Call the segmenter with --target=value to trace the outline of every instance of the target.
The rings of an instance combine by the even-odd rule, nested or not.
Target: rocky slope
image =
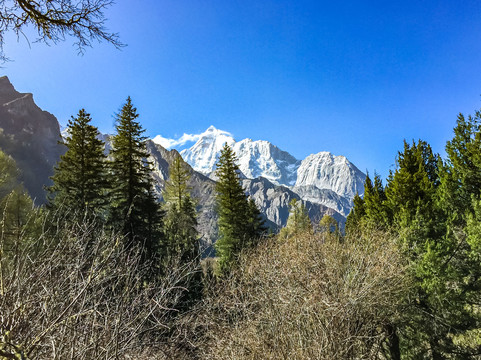
[[[198,140],[192,147],[182,150],[181,154],[186,162],[190,164],[194,169],[215,180],[215,165],[219,157],[222,146],[226,142],[231,146],[236,154],[241,172],[248,179],[266,178],[274,185],[281,185],[298,195],[303,200],[330,208],[346,217],[352,206],[352,199],[356,193],[363,194],[363,186],[365,175],[344,156],[335,156],[328,152],[322,152],[310,155],[301,161],[267,141],[246,139],[236,142],[231,134],[211,126],[204,133],[200,134]]]
[[[52,183],[49,178],[53,173],[53,169],[65,149],[57,143],[61,138],[59,125],[57,119],[51,114],[41,109],[35,104],[32,93],[18,93],[7,77],[3,75],[0,79],[0,148],[14,159],[21,171],[20,177],[28,191],[38,204],[44,203],[46,199],[43,187]]]
[[[322,152],[310,155],[303,160],[297,171],[297,179],[295,185],[297,187],[312,185],[320,189],[328,189],[333,191],[340,196],[351,200],[357,192],[362,195],[364,191],[363,183],[364,185],[365,176],[358,168],[348,161],[346,157],[342,156],[335,156],[328,152]]]

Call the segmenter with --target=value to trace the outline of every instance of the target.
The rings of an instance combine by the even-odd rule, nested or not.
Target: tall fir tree
[[[4,198],[7,195],[13,190],[14,190],[18,183],[18,176],[19,172],[16,165],[15,161],[7,154],[0,150],[0,199]]]
[[[68,123],[66,138],[62,142],[68,150],[61,158],[55,169],[52,179],[54,184],[48,188],[49,194],[49,207],[63,210],[62,212],[67,213],[67,219],[73,216],[80,217],[103,216],[107,200],[106,192],[108,187],[106,171],[106,156],[104,152],[105,144],[99,138],[99,130],[91,124],[91,116],[82,108],[76,116],[71,118]]]
[[[166,214],[165,219],[165,243],[164,248],[169,258],[178,257],[185,261],[197,261],[199,258],[199,235],[197,231],[197,222],[195,206],[190,194],[191,188],[189,185],[190,177],[189,171],[185,163],[180,156],[177,156],[169,168],[169,179],[167,180],[163,194],[165,205]]]
[[[444,163],[424,141],[404,143],[404,150],[398,154],[395,170],[391,172],[386,185],[384,201],[373,201],[369,206],[367,201],[358,198],[353,210],[348,218],[349,227],[365,222],[369,212],[378,207],[372,204],[382,204],[386,212],[390,231],[398,234],[403,255],[411,271],[413,286],[404,306],[401,318],[388,325],[386,342],[391,359],[469,359],[478,357],[481,346],[481,314],[478,307],[481,302],[481,264],[479,252],[481,248],[481,157],[481,114],[479,110],[474,117],[459,116],[452,140],[448,141],[446,148],[448,159]],[[367,193],[375,193],[376,186],[368,180]]]
[[[116,133],[112,138],[112,149],[110,153],[110,172],[112,188],[110,194],[109,222],[115,231],[119,231],[125,235],[126,246],[130,247],[139,243],[143,249],[143,255],[145,259],[158,261],[162,232],[162,215],[160,206],[154,194],[150,163],[147,161],[149,154],[146,149],[144,130],[136,119],[139,117],[137,110],[132,104],[131,98],[129,96],[117,116]]]
[[[218,162],[216,173],[218,180],[216,187],[216,196],[219,232],[219,237],[215,244],[215,247],[218,258],[219,272],[223,273],[229,270],[235,262],[242,249],[249,247],[261,236],[264,230],[258,210],[254,203],[249,204],[248,199],[241,184],[240,171],[236,163],[237,159],[232,149],[225,143]]]
[[[325,214],[322,218],[319,223],[319,231],[323,233],[335,234],[337,236],[341,235],[340,234],[339,227],[337,222],[332,216]]]
[[[40,214],[40,210],[35,209],[32,200],[20,183],[18,177],[19,173],[15,161],[9,156],[0,150],[0,273],[0,283],[3,274],[9,271],[10,266],[16,266],[16,261],[21,253],[21,250],[29,246],[29,238],[37,238],[39,229],[42,220]]]
[[[352,232],[357,231],[361,225],[361,221],[365,216],[365,206],[363,198],[357,193],[356,193],[353,200],[353,206],[351,210],[346,219],[345,230],[346,234]]]
[[[265,220],[259,209],[256,204],[253,198],[249,198],[247,206],[247,234],[249,241],[248,246],[255,246],[260,241],[267,231],[267,227],[265,225]]]
[[[165,255],[165,262],[167,266],[172,263],[180,262],[182,265],[186,263],[193,267],[194,271],[183,279],[182,284],[188,291],[184,293],[180,300],[180,305],[181,309],[187,309],[201,298],[203,293],[202,274],[200,270],[200,238],[197,228],[197,216],[194,202],[191,197],[190,176],[190,172],[187,165],[178,154],[169,168],[169,178],[166,182],[163,193],[165,214],[164,226],[165,236],[163,247],[163,252]]]
[[[465,213],[468,212],[473,213],[472,198],[478,198],[481,194],[481,111],[476,111],[475,116],[468,116],[467,118],[461,114],[458,117],[453,139],[447,142],[446,148],[447,158],[446,163],[441,166],[441,184],[438,198],[441,206],[449,217],[449,225],[455,227],[464,226],[466,222]]]
[[[307,210],[305,206],[302,202],[295,198],[293,198],[289,203],[289,215],[286,226],[282,228],[279,234],[280,238],[289,238],[298,234],[302,232],[312,231],[312,226]]]

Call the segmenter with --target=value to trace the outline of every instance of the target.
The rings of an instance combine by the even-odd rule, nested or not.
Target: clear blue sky
[[[246,137],[268,140],[299,158],[321,151],[345,155],[362,170],[377,171],[385,178],[404,139],[425,139],[440,153],[450,137],[458,112],[472,113],[481,106],[481,1],[360,1],[202,0],[150,0],[134,1],[120,0],[106,12],[108,29],[118,33],[127,47],[119,51],[106,43],[96,44],[80,57],[70,41],[50,47],[40,44],[28,45],[25,39],[7,35],[5,51],[15,61],[5,64],[2,71],[20,92],[32,92],[38,105],[56,116],[62,124],[82,106],[92,114],[95,123],[104,133],[113,131],[113,116],[128,95],[132,97],[149,136],[177,137],[184,133],[200,133],[210,125],[231,132],[238,140]]]

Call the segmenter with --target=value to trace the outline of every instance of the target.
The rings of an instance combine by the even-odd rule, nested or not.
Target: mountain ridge
[[[286,151],[265,140],[254,140],[247,138],[237,142],[229,132],[210,126],[206,131],[196,136],[198,140],[190,148],[184,149],[180,153],[184,160],[196,170],[215,180],[215,166],[224,142],[231,146],[238,159],[239,168],[243,176],[247,179],[265,178],[275,185],[284,186],[299,195],[301,199],[329,207],[346,216],[352,207],[352,201],[356,193],[362,196],[364,191],[363,185],[366,175],[362,172],[344,156],[340,155],[336,156],[329,152],[325,151],[310,155],[300,161]],[[320,197],[315,199],[315,193]]]

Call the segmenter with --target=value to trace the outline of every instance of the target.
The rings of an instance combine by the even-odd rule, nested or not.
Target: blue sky
[[[105,43],[96,44],[79,57],[70,40],[53,46],[31,43],[7,34],[5,52],[14,61],[4,64],[2,71],[20,92],[32,92],[38,105],[56,116],[63,124],[82,107],[92,114],[95,124],[102,132],[113,132],[114,114],[130,94],[138,109],[141,122],[151,137],[159,134],[171,138],[202,132],[210,125],[233,133],[236,139],[250,138],[268,140],[300,159],[312,153],[327,151],[346,156],[362,170],[377,171],[385,178],[404,139],[425,139],[438,152],[443,152],[445,143],[451,136],[458,112],[472,113],[481,107],[481,3],[477,1],[409,1],[397,2],[375,1],[278,1],[151,0],[135,1],[120,0],[106,12],[108,29],[118,33],[127,46],[120,51]]]

